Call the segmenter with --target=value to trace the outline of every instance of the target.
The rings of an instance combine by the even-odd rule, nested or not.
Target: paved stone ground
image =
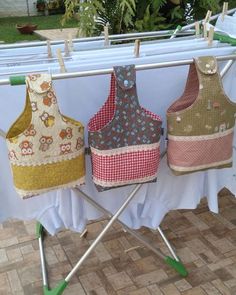
[[[82,267],[79,272],[72,280],[64,294],[77,295],[236,295],[236,199],[228,194],[220,196],[219,200],[220,206],[220,215],[210,213],[204,199],[197,209],[192,211],[188,210],[172,211],[165,218],[162,224],[162,228],[171,242],[176,248],[178,254],[189,271],[188,277],[182,278],[173,270],[150,251],[142,246],[131,251],[125,251],[140,244],[128,234],[123,232],[120,226],[114,225],[112,230],[106,235],[103,241]],[[37,295],[42,294],[42,286],[38,245],[34,232],[35,228],[35,222],[10,221],[1,225],[0,236],[0,294],[5,295]],[[78,258],[86,249],[105,225],[107,221],[100,221],[88,226],[88,234],[86,238],[80,239],[79,234],[63,231],[54,237],[46,236],[45,241],[45,247],[50,278],[52,287],[67,274],[76,263]],[[163,252],[168,253],[165,246],[156,233],[143,228],[140,232],[152,240],[153,245],[159,245]]]
[[[78,28],[68,28],[64,29],[60,29],[42,30],[36,30],[33,32],[41,38],[41,39],[54,40],[65,40],[69,39],[69,35],[71,34],[72,38],[73,39],[77,37]]]

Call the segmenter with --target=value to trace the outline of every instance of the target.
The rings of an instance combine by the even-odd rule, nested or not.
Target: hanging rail
[[[183,31],[183,29],[186,30],[193,28],[195,26],[195,22],[193,23],[185,26],[179,31]],[[209,19],[209,22],[217,19],[222,13],[223,12],[221,12],[217,14],[213,16],[212,15]],[[236,8],[234,8],[230,10],[226,13],[228,14],[231,14],[235,12],[236,12]],[[202,20],[199,22],[203,22],[205,20]]]
[[[0,50],[0,62],[3,62],[8,61],[9,64],[17,63],[21,63],[21,60],[17,60],[17,58],[23,59],[26,58],[24,61],[30,62],[31,60],[27,57],[30,56],[32,60],[36,57],[35,61],[36,60],[38,61],[37,57],[39,54],[43,58],[45,59],[48,54],[47,52],[37,53],[31,53],[30,55],[26,53],[18,55],[12,55],[8,57],[1,57],[1,47]],[[73,56],[79,53],[89,52],[101,50],[111,50],[119,48],[126,48],[131,47],[134,45],[131,43],[125,43],[121,44],[117,44],[107,47],[90,48],[74,49],[71,53]],[[184,36],[180,38],[170,39],[161,39],[153,40],[149,41],[145,40],[142,43],[142,45],[159,44],[173,42],[182,41],[193,40],[194,35],[189,35],[185,34]],[[135,38],[126,38],[127,41],[137,39]],[[48,58],[46,59],[51,61],[55,58]],[[139,38],[142,39],[148,38],[150,37],[145,37],[143,38]],[[170,36],[170,34],[168,35],[164,35],[166,36]],[[64,59],[65,60],[66,56]]]
[[[133,38],[152,37],[159,36],[163,34],[174,34],[172,33],[176,30],[165,30],[161,31],[146,32],[138,33],[133,33],[123,34],[109,35],[109,40],[115,40],[120,39],[124,40],[129,38]],[[2,45],[0,46],[0,50],[3,49],[18,48],[38,46],[46,45],[46,41],[42,41],[38,42],[32,42],[13,44],[6,45]],[[84,42],[95,41],[104,40],[104,36],[99,36],[95,37],[90,37],[73,39],[72,41],[77,43],[78,42]],[[192,23],[181,28],[178,33],[187,31],[188,30],[194,28],[195,24],[196,23]],[[51,41],[51,44],[55,45],[58,44],[64,43],[64,40],[54,40],[56,41]],[[217,19],[221,14],[221,13],[215,15],[210,18],[210,21]],[[236,8],[233,8],[227,12],[227,14],[231,14],[235,12],[236,12]]]
[[[107,69],[91,70],[78,72],[70,73],[56,74],[52,75],[52,80],[56,80],[72,78],[91,76],[110,74],[113,72],[113,71],[114,70],[111,68]],[[168,62],[156,63],[141,65],[136,65],[135,68],[137,71],[142,70],[146,70],[162,68],[179,66],[188,65],[192,63],[193,63],[193,59],[187,59],[183,60],[173,61]],[[0,85],[24,85],[25,83],[25,76],[13,76],[8,79],[4,79],[0,80]],[[232,55],[228,55],[220,56],[216,57],[217,61],[221,61],[234,60],[236,59],[236,54],[230,54]]]
[[[139,33],[131,33],[123,34],[109,35],[109,41],[119,41],[134,40],[138,38],[141,39],[159,37],[165,37],[169,36],[173,34],[174,30],[164,30],[160,31],[143,32]],[[26,48],[24,47],[28,47],[45,46],[47,45],[46,41],[40,41],[36,42],[32,42],[20,43],[12,44],[0,45],[0,50],[3,49]],[[72,39],[73,43],[81,43],[95,41],[100,41],[104,40],[104,36],[97,36],[95,37],[89,37]],[[195,30],[181,30],[183,31],[177,33],[177,35],[183,36],[184,35],[190,35],[194,34]],[[50,45],[56,45],[63,44],[65,40],[52,40]]]

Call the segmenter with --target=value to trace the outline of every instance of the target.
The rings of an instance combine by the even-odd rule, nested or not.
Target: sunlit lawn
[[[11,43],[15,42],[24,41],[38,40],[39,38],[38,36],[33,34],[31,35],[24,35],[20,34],[16,28],[16,24],[24,24],[29,23],[36,24],[38,25],[37,29],[42,30],[47,29],[51,29],[70,28],[77,27],[77,22],[75,19],[68,21],[63,27],[61,24],[62,15],[51,15],[49,16],[16,17],[12,17],[0,18],[0,41],[3,41],[7,43]]]

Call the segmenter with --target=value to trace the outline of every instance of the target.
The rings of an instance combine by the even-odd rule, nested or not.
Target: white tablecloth
[[[166,159],[162,159],[157,183],[144,185],[122,215],[121,220],[134,229],[144,225],[155,229],[169,210],[180,208],[191,209],[195,208],[203,195],[207,196],[210,210],[218,213],[217,192],[224,186],[228,187],[232,192],[236,193],[235,167],[226,169],[195,173],[183,176],[173,176],[166,163]],[[88,220],[95,219],[102,215],[99,212],[85,202],[73,190],[61,190],[55,191],[23,201],[14,191],[11,174],[7,157],[7,151],[4,139],[0,138],[0,205],[0,222],[12,217],[25,220],[34,218],[40,221],[51,234],[64,227],[77,231],[81,231]],[[86,126],[89,120],[107,98],[109,85],[109,76],[95,76],[55,81],[54,85],[62,112],[81,121]],[[185,84],[188,67],[182,66],[137,72],[137,80],[138,94],[142,105],[161,116],[165,127],[165,112],[169,105],[182,94]],[[0,86],[1,105],[0,118],[0,127],[6,131],[23,109],[25,98],[25,86]],[[87,156],[87,171],[86,184],[82,189],[113,213],[122,203],[134,186],[126,187],[100,193],[96,191],[91,179],[90,160]],[[210,49],[206,51],[186,52],[135,59],[128,58],[124,60],[116,61],[116,64],[132,63],[136,62],[141,63],[183,59],[199,55],[213,54],[218,55],[229,54],[233,52],[233,47]],[[224,87],[231,99],[236,98],[235,76],[236,66],[234,65],[228,73],[224,80]],[[107,67],[112,65],[112,61],[101,64],[96,67]],[[79,70],[89,69],[93,66],[84,64]],[[165,145],[162,141],[162,150]]]

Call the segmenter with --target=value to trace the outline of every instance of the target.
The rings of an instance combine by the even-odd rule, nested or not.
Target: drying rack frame
[[[105,227],[85,252],[74,267],[70,272],[65,279],[58,283],[58,285],[54,288],[50,289],[47,276],[46,261],[43,245],[44,229],[40,223],[37,223],[36,228],[36,236],[38,240],[41,264],[43,284],[43,295],[62,295],[70,280],[79,269],[80,267],[111,227],[114,222],[118,222],[127,232],[162,259],[171,267],[173,268],[183,277],[187,276],[187,271],[175,252],[175,251],[159,226],[157,229],[160,235],[168,249],[172,257],[164,255],[159,249],[153,246],[151,242],[135,231],[131,229],[118,219],[120,215],[127,207],[136,194],[142,186],[142,184],[136,185],[118,210],[113,214],[100,205],[80,189],[76,187],[74,190],[79,196],[106,215],[108,216],[109,221]],[[177,34],[188,30],[194,27],[194,23],[183,27],[178,26],[173,32],[173,30],[153,32],[135,33],[109,36],[109,40],[119,41],[120,40],[130,40],[138,38],[149,38],[155,36],[161,36],[164,34],[171,34],[171,39],[175,38]],[[52,75],[53,80],[99,75],[103,75],[112,73],[113,69],[104,69],[100,70],[87,71],[72,73],[67,73]],[[137,71],[179,66],[191,64],[194,60],[190,59],[191,60],[185,60],[169,62],[148,64],[144,65],[138,65],[135,67]],[[225,61],[229,60],[221,72],[222,77],[226,74],[236,58],[236,54],[221,56],[217,57],[217,61]],[[0,85],[20,85],[25,84],[25,76],[15,76],[8,79],[0,80]],[[4,45],[0,46],[0,50],[4,49],[13,48],[46,45],[46,42],[34,42],[33,44],[25,43],[9,45]],[[100,40],[104,40],[103,36],[98,37],[73,39],[73,42],[84,42]],[[215,20],[222,13],[220,13],[211,17],[210,21]],[[228,11],[227,14],[230,14],[236,11],[236,7]],[[61,44],[64,40],[62,41],[52,41],[51,44]],[[5,136],[4,132],[0,129],[0,136]],[[161,156],[163,157],[165,153]]]
[[[43,295],[62,295],[71,279],[79,269],[80,267],[102,239],[111,227],[114,222],[119,222],[125,230],[146,247],[152,251],[166,263],[184,277],[188,274],[187,270],[178,257],[174,249],[163,232],[160,227],[156,227],[160,235],[168,249],[172,257],[164,255],[161,250],[153,246],[151,242],[135,231],[131,229],[118,219],[121,213],[126,209],[130,202],[135,196],[143,184],[138,184],[133,189],[126,199],[117,211],[113,214],[100,205],[80,189],[76,187],[74,190],[77,194],[96,208],[108,216],[109,220],[105,227],[81,257],[77,263],[64,280],[63,280],[54,288],[50,289],[47,276],[46,261],[43,245],[44,229],[40,223],[37,223],[36,228],[36,235],[39,243],[39,247],[41,264],[43,283]],[[108,74],[112,72],[112,69],[104,69],[102,70],[86,71],[74,73],[67,73],[52,75],[52,80],[72,78]],[[159,68],[187,65],[193,63],[193,59],[184,60],[169,62],[157,63],[135,66],[136,70],[158,69]],[[236,54],[230,54],[232,55],[219,56],[215,58],[219,61],[228,61],[224,68],[222,69],[221,74],[223,78],[233,63],[236,59]],[[0,80],[0,85],[20,85],[25,84],[25,76],[20,76],[16,77],[10,77],[10,79]],[[0,135],[4,136],[4,132],[0,130]],[[160,157],[164,157],[165,153]]]
[[[191,23],[182,27],[180,26],[176,26],[178,27],[174,30],[170,30],[156,31],[149,32],[133,33],[123,34],[109,35],[109,40],[115,41],[132,40],[140,38],[150,38],[154,37],[163,36],[163,34],[167,36],[171,34],[171,38],[175,38],[178,33],[185,32],[195,27],[195,23]],[[4,49],[19,48],[35,46],[43,46],[48,44],[44,41],[38,41],[40,42],[36,42],[28,43],[30,42],[23,43],[4,45],[0,45],[0,50]],[[72,39],[73,43],[82,42],[80,43],[86,42],[104,40],[104,36],[95,36],[97,37],[92,37],[78,38]],[[60,44],[64,43],[65,40],[56,40],[51,42],[52,45]],[[218,14],[211,16],[209,20],[210,21],[216,20],[221,14],[222,13],[218,13]],[[234,8],[227,11],[227,14],[231,14],[235,12],[236,12],[236,8]],[[203,21],[202,19],[201,22]]]

